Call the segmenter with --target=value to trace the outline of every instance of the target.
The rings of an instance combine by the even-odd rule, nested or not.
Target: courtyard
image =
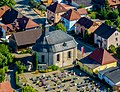
[[[19,76],[19,81],[22,86],[26,85],[26,84],[31,86],[37,90],[39,91],[37,92],[106,92],[110,89],[104,84],[99,82],[101,81],[99,81],[94,79],[86,74],[76,67],[71,68],[65,69],[60,71],[60,70],[52,72],[46,73],[40,73],[36,74],[29,72],[30,73],[25,73]]]

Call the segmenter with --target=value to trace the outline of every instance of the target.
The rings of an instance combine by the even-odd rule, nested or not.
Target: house
[[[88,34],[92,34],[99,26],[99,24],[95,22],[94,22],[91,20],[85,17],[81,17],[77,22],[75,25],[76,29],[75,28],[76,32],[77,35],[81,34],[81,37],[84,37],[87,30]]]
[[[39,1],[46,5],[50,5],[53,1],[54,0],[41,0]]]
[[[117,60],[112,56],[104,49],[100,48],[98,48],[94,50],[91,54],[84,58],[78,61],[77,60],[77,64],[81,67],[79,68],[84,71],[90,75],[92,75],[92,77],[95,73],[95,75],[98,74],[99,71],[112,67],[116,67],[117,65]]]
[[[0,22],[0,37],[6,38],[10,38],[8,37],[14,32],[24,31],[27,30],[39,28],[39,24],[36,23],[30,19],[24,16],[20,13],[12,8],[8,8],[10,9],[6,9],[6,11],[2,15],[1,19],[2,19]]]
[[[120,0],[108,0],[108,2],[110,6],[111,7],[115,9],[120,5]]]
[[[92,4],[94,4],[94,8],[100,8],[104,7],[105,0],[92,0]],[[108,0],[108,3],[111,8],[116,9],[120,4],[120,0]]]
[[[0,92],[13,92],[13,90],[9,82],[7,81],[3,81],[5,82],[0,83]]]
[[[46,64],[46,66],[55,65],[60,67],[69,66],[67,65],[72,65],[75,60],[76,62],[77,54],[77,43],[72,36],[71,36],[60,30],[57,30],[49,32],[49,30],[47,26],[46,27],[41,36],[36,42],[37,43],[33,46],[34,47],[32,48],[34,53],[35,51],[38,55],[38,59],[39,63],[38,65],[38,69],[42,69],[41,64],[44,64],[42,65]]]
[[[8,6],[3,6],[1,7],[0,8],[0,18],[3,16],[6,11],[10,9]]]
[[[56,2],[60,3],[64,0],[53,0],[53,2]]]
[[[87,11],[85,8],[80,8],[76,10],[79,12],[79,13],[81,17],[87,17],[88,12]]]
[[[42,32],[40,29],[33,29],[31,30],[25,31],[13,33],[9,39],[9,46],[13,51],[17,51],[17,50],[25,48],[30,47],[35,44],[36,40],[41,36]]]
[[[11,8],[12,9],[7,10],[2,17],[2,22],[5,24],[12,24],[10,25],[16,29],[14,30],[25,30],[37,28],[39,27],[39,24],[36,23],[30,19],[23,15],[19,12]]]
[[[50,5],[50,6],[47,7],[47,18],[48,20],[54,22],[52,23],[56,23],[60,21],[61,17],[61,15],[68,11],[69,9],[73,9],[76,8],[65,4],[64,4],[56,2],[55,3]]]
[[[114,28],[112,28],[112,27],[107,25],[103,23],[104,24],[102,24],[95,30],[94,35],[94,44],[96,44],[100,47],[104,48],[109,49],[109,46],[114,45],[116,47],[118,47],[120,44],[120,32],[118,31]]]
[[[91,9],[92,7],[91,0],[67,0],[69,4],[75,7],[79,8],[80,5],[82,5],[86,8],[84,9]]]
[[[112,87],[119,86],[120,89],[120,67],[112,67],[106,70],[101,71],[98,73],[101,80],[101,76],[103,80]]]
[[[80,19],[80,14],[75,10],[69,9],[71,10],[69,10],[61,16],[61,19],[63,23],[67,30],[67,32],[71,32],[71,31],[75,30],[74,24]]]

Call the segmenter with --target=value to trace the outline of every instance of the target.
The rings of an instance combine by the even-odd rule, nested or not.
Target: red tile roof
[[[88,57],[89,57],[102,65],[109,64],[110,63],[117,62],[117,60],[112,56],[104,49],[100,48],[98,48],[92,52]]]
[[[113,5],[112,6],[116,5],[120,5],[120,0],[108,0],[108,3],[111,5],[109,6]]]
[[[66,19],[71,21],[74,20],[79,20],[80,18],[80,14],[76,11],[71,9],[69,10],[64,14],[63,13],[62,17],[66,18]]]
[[[7,6],[4,6],[0,7],[0,19],[4,13],[8,10],[11,9]]]
[[[53,13],[57,13],[66,12],[67,10],[75,8],[75,7],[64,4],[63,4],[56,2],[55,3],[47,7],[47,9],[53,12]]]
[[[4,81],[6,82],[0,83],[0,92],[13,92],[12,88],[9,82],[8,81]]]
[[[88,14],[87,10],[85,8],[81,8],[76,11],[78,11],[80,15],[84,15]]]

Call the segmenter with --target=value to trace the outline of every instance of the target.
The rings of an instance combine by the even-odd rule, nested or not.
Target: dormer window
[[[64,48],[66,46],[68,45],[65,43],[63,43]]]
[[[26,23],[26,20],[24,20],[24,23]]]

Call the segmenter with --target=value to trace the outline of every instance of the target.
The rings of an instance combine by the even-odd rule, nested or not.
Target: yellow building
[[[90,75],[97,74],[99,73],[97,72],[111,67],[116,67],[117,65],[117,60],[112,56],[104,49],[100,48],[96,48],[98,49],[94,50],[91,54],[84,58],[79,61],[77,61],[77,63],[80,67],[80,69],[84,71]]]

